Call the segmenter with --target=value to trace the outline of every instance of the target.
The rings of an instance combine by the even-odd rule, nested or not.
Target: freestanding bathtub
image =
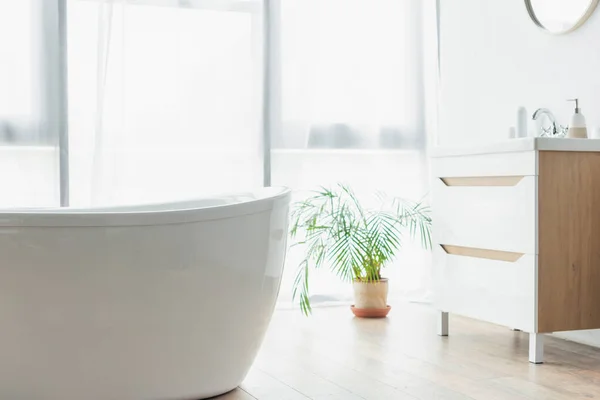
[[[290,192],[285,188],[265,188],[252,193],[167,204],[83,210],[71,209],[0,211],[0,399],[15,400],[174,400],[207,398],[230,391],[240,384],[254,361],[271,318],[279,291],[286,249]]]

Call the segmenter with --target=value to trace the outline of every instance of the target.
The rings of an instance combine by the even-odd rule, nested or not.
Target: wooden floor
[[[263,399],[267,400],[336,399],[342,400],[371,399],[376,400],[435,399],[462,400],[467,399],[500,400],[540,399],[548,400],[600,399],[600,350],[551,337],[546,338],[546,363],[539,366],[528,363],[528,336],[506,328],[450,315],[450,336],[442,338],[435,334],[435,313],[425,305],[394,306],[387,319],[374,320],[356,319],[346,307],[317,309],[311,318],[305,318],[297,311],[277,311],[254,367],[240,389],[216,398],[220,400],[242,400]]]

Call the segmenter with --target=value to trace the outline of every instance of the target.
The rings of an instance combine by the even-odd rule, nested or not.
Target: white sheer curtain
[[[50,53],[57,48],[57,30],[51,27],[56,18],[56,9],[52,10],[53,0],[31,0],[9,1],[0,1],[0,207],[42,207],[59,206],[57,132],[55,113],[53,109],[58,103],[55,88],[57,79],[52,64],[56,56]]]
[[[437,63],[436,0],[264,0],[269,7],[269,91],[270,163],[264,163],[263,122],[263,0],[68,0],[69,31],[69,113],[72,205],[99,205],[158,201],[255,188],[263,185],[263,165],[270,165],[271,183],[293,187],[296,200],[315,187],[343,182],[350,184],[362,200],[370,201],[376,191],[418,200],[428,194],[426,151],[435,126]],[[407,243],[396,263],[384,271],[391,280],[391,295],[418,301],[430,300],[429,253]],[[315,301],[350,302],[352,288],[325,272],[312,276]],[[300,253],[290,251],[279,301],[284,305],[291,301],[291,284]]]
[[[262,13],[260,1],[152,0],[111,0],[96,1],[68,0],[71,185],[71,205],[99,205],[148,202],[195,197],[220,192],[244,190],[262,186],[263,175],[262,110]]]
[[[36,72],[34,66],[34,51],[38,41],[34,31],[35,24],[33,2],[29,1],[19,2],[0,2],[0,127],[0,143],[21,142],[35,135],[37,121],[34,92]]]
[[[275,111],[272,156],[273,184],[284,184],[296,189],[295,198],[300,199],[312,189],[341,182],[349,184],[363,201],[376,206],[374,194],[378,191],[415,200],[423,199],[428,193],[426,149],[435,124],[435,84],[437,68],[436,17],[435,0],[280,0],[274,19],[277,36],[274,69],[280,84],[275,86],[273,97],[279,100],[280,108]],[[384,271],[390,279],[391,295],[418,301],[429,301],[431,291],[429,254],[408,242],[396,262]],[[348,303],[352,300],[351,286],[325,270],[311,276],[311,291],[314,296],[313,304]],[[291,289],[297,263],[301,258],[300,250],[292,249],[288,256],[286,275],[280,295],[280,305],[284,306],[291,301]]]

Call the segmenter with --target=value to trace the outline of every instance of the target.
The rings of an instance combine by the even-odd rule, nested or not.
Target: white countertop
[[[433,147],[431,154],[433,158],[483,154],[532,151],[536,150],[543,151],[564,151],[587,152],[600,152],[600,139],[574,139],[568,138],[528,137],[524,138],[507,139],[500,142],[470,145],[450,146],[441,146]]]

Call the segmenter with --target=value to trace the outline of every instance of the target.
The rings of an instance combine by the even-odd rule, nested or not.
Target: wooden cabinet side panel
[[[600,152],[566,152],[542,151],[539,156],[538,205],[538,234],[539,256],[538,281],[538,332],[551,332],[600,328]]]

